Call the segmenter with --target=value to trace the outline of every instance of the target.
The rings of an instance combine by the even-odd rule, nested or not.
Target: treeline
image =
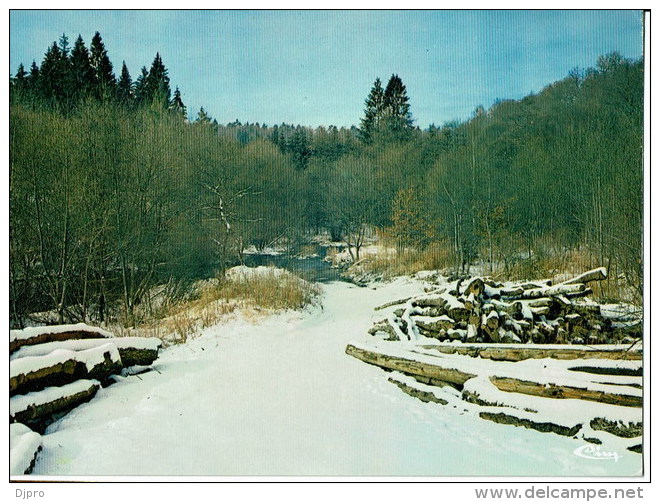
[[[178,91],[170,97],[168,73],[159,55],[134,83],[124,66],[117,80],[98,33],[86,58],[80,37],[70,52],[64,39],[50,47],[40,67],[26,75],[22,65],[11,79],[10,134],[10,311],[12,324],[21,326],[31,312],[54,311],[58,321],[117,320],[130,325],[140,321],[136,312],[150,311],[151,292],[157,284],[174,289],[183,281],[209,276],[242,259],[242,251],[251,244],[260,249],[278,242],[293,250],[323,230],[351,245],[357,255],[369,231],[376,229],[403,250],[446,249],[457,271],[478,262],[510,268],[522,260],[533,265],[545,256],[579,253],[621,275],[641,295],[643,64],[614,54],[600,58],[595,69],[572,72],[569,77],[519,101],[500,101],[488,110],[479,107],[471,120],[422,130],[415,127],[405,86],[395,74],[383,89],[378,79],[367,97],[361,127],[345,128],[230,123],[222,126],[202,109],[194,120],[188,119]],[[55,83],[52,60],[63,66],[55,74],[69,84]],[[88,85],[80,85],[80,68],[88,68]]]
[[[29,70],[21,63],[10,82],[10,94],[12,101],[25,105],[54,109],[62,113],[70,113],[93,101],[130,107],[145,106],[170,110],[186,118],[187,111],[177,86],[172,96],[168,72],[158,52],[148,70],[145,65],[134,82],[124,61],[117,79],[100,33],[96,32],[88,49],[80,34],[71,48],[68,37],[64,34],[48,48],[40,65],[33,61]]]

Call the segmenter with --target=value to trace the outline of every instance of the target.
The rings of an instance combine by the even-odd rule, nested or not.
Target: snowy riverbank
[[[288,313],[264,318],[256,324],[240,319],[205,330],[201,336],[163,351],[154,366],[159,369],[99,390],[96,399],[77,408],[49,429],[43,438],[44,448],[34,470],[34,476],[254,476],[553,476],[641,476],[642,455],[626,451],[618,452],[617,460],[589,458],[574,453],[585,442],[517,427],[495,424],[445,406],[420,401],[405,394],[387,380],[387,373],[344,354],[347,343],[369,339],[367,330],[380,315],[372,308],[393,298],[420,293],[424,284],[404,278],[372,289],[341,283],[324,284],[323,308],[304,313]]]

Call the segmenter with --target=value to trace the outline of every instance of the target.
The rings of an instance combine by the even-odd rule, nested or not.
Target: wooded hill
[[[620,281],[642,298],[643,63],[611,54],[600,58],[594,68],[573,71],[568,77],[518,101],[501,100],[488,109],[478,106],[471,120],[420,129],[414,125],[414,108],[401,77],[392,74],[384,88],[378,79],[367,96],[359,128],[316,127],[231,123],[222,126],[202,109],[192,121],[177,90],[172,94],[167,68],[158,54],[134,81],[124,64],[118,79],[98,32],[88,50],[80,37],[71,50],[65,36],[48,48],[41,65],[20,66],[11,79],[10,122],[10,308],[12,325],[21,327],[28,313],[55,310],[59,322],[117,319],[128,324],[136,323],[135,307],[150,302],[146,294],[155,284],[166,284],[174,295],[183,281],[211,275],[240,260],[242,250],[251,243],[259,249],[278,241],[294,251],[322,230],[360,249],[367,229],[377,229],[403,249],[422,251],[430,247],[445,249],[454,270],[462,271],[478,260],[509,273],[522,262],[533,269],[548,255],[562,264],[579,254],[593,266],[607,266],[610,280]]]

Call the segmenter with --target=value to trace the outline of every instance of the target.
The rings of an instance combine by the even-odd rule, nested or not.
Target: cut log
[[[10,330],[10,354],[25,345],[35,345],[50,342],[77,339],[100,338],[113,338],[113,334],[100,328],[89,326],[82,323],[72,325],[63,325],[39,327],[31,327],[20,330]]]
[[[42,439],[39,434],[31,430],[23,424],[17,423],[13,423],[9,425],[10,436],[9,440],[10,454],[10,476],[17,476],[30,474],[34,467],[38,455],[42,448]]]
[[[491,376],[490,380],[498,389],[508,392],[514,392],[548,398],[563,399],[579,399],[604,403],[622,406],[637,407],[641,407],[643,402],[642,397],[637,395],[632,395],[621,393],[599,391],[562,385],[548,384],[543,385],[539,383],[512,378],[495,376]]]
[[[395,370],[422,379],[425,383],[436,382],[440,385],[447,383],[462,385],[469,379],[476,375],[449,368],[443,368],[438,366],[399,356],[387,355],[378,352],[357,347],[349,343],[346,349],[346,353],[367,363],[391,370]]]
[[[414,297],[408,297],[406,298],[400,299],[388,302],[384,304],[378,306],[373,309],[376,311],[381,310],[389,307],[397,305],[404,304],[413,298]]]
[[[157,338],[131,337],[117,337],[109,340],[105,338],[77,340],[70,340],[55,342],[50,342],[37,345],[24,346],[15,352],[10,357],[10,361],[22,357],[44,356],[56,350],[66,350],[77,351],[86,350],[110,343],[117,347],[124,366],[145,365],[151,364],[158,356],[159,349],[162,345],[162,341]]]
[[[403,392],[424,402],[432,402],[443,405],[447,405],[449,403],[446,400],[438,397],[432,392],[422,390],[418,389],[399,380],[394,378],[389,378],[388,381],[398,386]]]
[[[568,427],[550,422],[543,422],[536,419],[525,418],[519,417],[512,413],[502,412],[495,413],[493,412],[479,412],[479,417],[488,420],[501,424],[514,425],[536,430],[540,432],[552,432],[564,436],[573,437],[578,433],[582,426],[580,423],[572,427]]]
[[[474,295],[474,297],[479,297],[483,294],[485,289],[485,285],[482,279],[477,277],[471,280],[468,284],[463,294],[467,297],[470,295]]]
[[[584,273],[572,279],[563,282],[562,284],[577,284],[581,283],[586,284],[593,281],[601,281],[607,279],[607,273],[606,268],[601,267]]]
[[[79,405],[92,399],[100,387],[98,381],[88,380],[79,380],[61,387],[50,387],[41,391],[29,393],[25,395],[18,395],[10,398],[10,415],[16,421],[24,424],[39,432],[43,433],[48,425],[55,419],[61,416]]]
[[[454,328],[455,322],[453,319],[446,315],[438,317],[415,316],[414,321],[418,327],[424,330],[432,332],[439,332],[442,330],[446,330]]]
[[[578,348],[572,345],[547,347],[530,345],[520,346],[511,346],[503,345],[495,346],[491,344],[462,344],[460,345],[423,345],[423,349],[436,351],[441,353],[465,355],[498,361],[509,361],[514,362],[529,359],[543,359],[548,358],[562,360],[596,359],[641,361],[642,357],[641,351],[629,351],[621,348],[601,349],[595,349],[588,347]]]
[[[529,299],[554,296],[555,295],[562,295],[566,296],[584,292],[587,287],[583,284],[562,284],[558,285],[526,290],[522,293],[521,298]]]
[[[41,390],[48,387],[65,385],[79,379],[90,378],[103,381],[111,374],[120,372],[122,367],[119,353],[117,349],[111,342],[102,346],[82,351],[57,350],[45,356],[24,357],[10,361],[10,396]]]

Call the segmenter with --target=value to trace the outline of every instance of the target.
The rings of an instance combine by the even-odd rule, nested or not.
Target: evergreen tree
[[[90,55],[80,34],[74,44],[70,59],[71,63],[71,84],[73,91],[80,99],[88,96],[93,88],[94,74],[90,60]]]
[[[413,129],[413,120],[410,110],[410,106],[405,86],[398,75],[392,75],[385,90],[384,97],[384,115],[386,127],[389,131],[398,133],[404,131]]]
[[[32,92],[38,92],[40,85],[40,70],[38,66],[34,60],[31,65],[29,74],[27,80],[27,88]]]
[[[182,100],[181,94],[179,89],[177,85],[173,97],[170,103],[170,110],[174,111],[177,114],[179,114],[185,119],[187,115],[187,110]]]
[[[378,128],[383,115],[384,105],[384,92],[379,78],[377,78],[371,90],[369,95],[365,101],[366,108],[364,117],[361,121],[360,132],[361,139],[366,143],[371,142],[374,133]]]
[[[204,124],[210,124],[211,122],[211,118],[207,113],[203,107],[201,107],[198,113],[196,120],[196,122]]]
[[[26,85],[27,75],[28,75],[22,63],[18,67],[15,75],[12,80],[12,84],[20,88],[24,87]]]
[[[311,146],[306,133],[305,129],[300,126],[297,126],[289,142],[288,146],[293,158],[296,168],[300,170],[303,170],[307,168],[312,152]]]
[[[63,33],[59,40],[59,45],[58,45],[62,54],[64,58],[68,58],[69,56],[69,44],[68,37]]]
[[[135,100],[139,103],[143,103],[145,100],[145,95],[144,91],[145,87],[145,83],[148,77],[149,72],[144,65],[141,69],[141,73],[138,77],[135,82],[133,91],[134,91]]]
[[[116,84],[116,79],[113,73],[113,67],[110,61],[102,39],[100,33],[96,32],[92,40],[90,54],[90,60],[93,71],[94,83],[94,93],[96,97],[102,100],[106,100],[110,97],[114,95]]]
[[[10,79],[10,98],[13,99],[18,96],[23,96],[27,90],[28,82],[28,75],[25,69],[23,64],[21,63],[17,69],[16,73],[14,77]]]
[[[117,87],[117,92],[118,98],[121,103],[126,104],[130,103],[133,99],[133,91],[134,93],[133,85],[130,74],[126,65],[125,60],[122,64],[122,68],[119,81]]]
[[[168,72],[163,63],[159,53],[157,53],[148,74],[145,78],[142,92],[143,96],[143,101],[149,104],[156,104],[165,109],[169,107],[171,93]]]
[[[67,61],[57,43],[53,42],[47,51],[41,64],[39,81],[40,83],[40,90],[43,96],[48,99],[55,102],[62,102],[66,96],[68,80]]]

